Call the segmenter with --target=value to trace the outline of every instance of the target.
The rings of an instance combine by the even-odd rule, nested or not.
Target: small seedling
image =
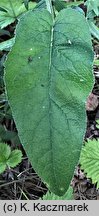
[[[80,159],[81,169],[83,169],[87,176],[87,178],[88,178],[92,179],[92,183],[95,183],[93,184],[97,183],[97,188],[99,188],[99,141],[95,140],[89,140],[87,144],[86,142],[85,145],[82,149]]]
[[[18,149],[14,150],[11,151],[11,150],[10,146],[4,143],[0,143],[0,173],[3,173],[6,169],[7,167],[11,168],[9,167],[13,168],[17,166],[22,160],[22,152],[19,150]]]
[[[98,130],[99,128],[99,120],[96,120],[96,126]]]

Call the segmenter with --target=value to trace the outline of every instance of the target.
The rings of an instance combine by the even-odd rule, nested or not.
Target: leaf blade
[[[18,165],[22,160],[22,152],[20,150],[16,149],[17,150],[13,150],[10,155],[10,156],[7,161],[7,164],[8,166],[13,168],[14,167]]]
[[[93,82],[92,79],[92,65],[93,57],[91,43],[91,38],[88,29],[87,22],[85,25],[85,17],[76,11],[71,9],[67,9],[60,12],[54,24],[53,23],[51,15],[45,10],[35,10],[34,12],[30,12],[21,19],[17,29],[16,42],[10,54],[6,63],[6,86],[10,103],[15,121],[19,132],[19,136],[21,141],[34,168],[37,172],[47,184],[51,191],[59,195],[63,195],[68,187],[73,174],[74,168],[78,161],[81,147],[86,126],[85,101],[92,87]],[[79,39],[77,36],[81,30],[81,23],[85,26],[84,32],[81,32]],[[26,26],[30,23],[28,35],[26,31]],[[32,35],[32,39],[27,41],[26,34],[28,37]],[[82,126],[80,126],[79,122],[82,117]],[[75,20],[76,22],[76,30],[74,31]],[[12,66],[11,62],[16,63]],[[70,88],[72,85],[72,91]]]
[[[3,51],[1,50],[6,50],[6,51],[10,49],[11,49],[11,48],[13,45],[15,41],[15,38],[12,38],[8,40],[0,43],[0,50]]]
[[[0,143],[0,162],[3,162],[3,160],[6,164],[6,161],[9,157],[11,153],[11,149],[10,146],[4,143]]]

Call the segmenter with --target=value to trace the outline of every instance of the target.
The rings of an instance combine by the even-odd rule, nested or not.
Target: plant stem
[[[54,20],[54,15],[52,3],[52,0],[46,0],[47,9],[52,15],[52,16]]]

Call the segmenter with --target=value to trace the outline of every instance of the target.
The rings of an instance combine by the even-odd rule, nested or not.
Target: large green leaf
[[[54,22],[50,13],[46,9],[36,10],[33,12],[29,12],[24,16],[22,18],[17,27],[16,34],[16,41],[9,55],[5,66],[6,70],[5,78],[8,97],[14,118],[19,134],[20,139],[33,166],[44,182],[46,182],[51,191],[58,195],[63,195],[66,191],[69,185],[79,158],[81,148],[86,126],[85,101],[92,87],[93,83],[92,68],[93,56],[90,33],[89,32],[88,25],[83,15],[72,9],[65,9],[60,12]]]

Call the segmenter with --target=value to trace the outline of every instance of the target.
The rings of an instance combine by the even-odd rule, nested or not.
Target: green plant
[[[8,51],[11,49],[14,44],[15,40],[14,36],[13,38],[10,39],[6,41],[0,43],[0,50],[3,51],[3,50]]]
[[[21,0],[15,1],[17,0],[2,0],[0,3],[0,27],[1,29],[16,21],[25,11],[26,13],[26,8],[24,7],[27,7],[26,1],[23,1],[23,4]],[[28,8],[29,9],[33,9],[36,5],[36,3],[30,2],[29,1]]]
[[[21,151],[16,149],[16,150],[11,151],[11,150],[10,146],[4,143],[0,143],[0,173],[4,172],[7,167],[10,168],[11,166],[11,168],[15,167],[20,163],[22,159],[22,155]]]
[[[99,28],[96,24],[96,19],[94,18],[99,17],[99,0],[88,0],[84,2],[85,1],[77,1],[71,2],[67,2],[63,0],[53,0],[53,3],[58,11],[62,10],[64,8],[70,7],[70,6],[75,8],[76,9],[81,12],[83,12],[83,10],[81,8],[85,6],[88,8],[86,8],[87,10],[86,17],[90,30],[90,31],[93,37],[94,36],[98,41],[99,39]]]
[[[85,3],[86,6],[87,4],[87,13],[89,13],[93,11],[95,14],[96,15],[98,16],[99,14],[99,1],[97,0],[87,0]]]
[[[76,1],[72,2],[61,0],[54,0],[52,1],[54,5],[56,10],[59,11],[65,8],[73,6],[77,6],[83,3],[85,1]]]
[[[99,120],[96,120],[96,126],[99,130]],[[99,63],[98,64],[99,66]]]
[[[92,67],[93,61],[93,54],[91,41],[91,37],[86,19],[85,19],[84,14],[75,9],[70,8],[62,9],[59,13],[53,10],[52,2],[42,0],[33,11],[26,12],[24,16],[21,17],[17,26],[15,44],[11,43],[12,49],[8,56],[5,66],[6,73],[5,76],[5,82],[8,98],[19,135],[21,141],[31,162],[31,164],[52,192],[59,196],[65,194],[69,186],[75,167],[78,162],[86,126],[85,101],[93,85]],[[25,6],[28,7],[28,1],[25,1]],[[7,49],[4,43],[2,49]],[[51,195],[55,199],[56,195]]]
[[[18,1],[14,0],[13,2],[10,0],[3,0],[0,4],[0,27],[1,29],[7,26],[15,21],[19,20],[21,15],[27,11],[25,10],[31,10],[29,9],[37,8],[41,9],[42,8],[46,8],[47,4],[46,0],[37,1],[40,2],[37,4],[28,0],[24,0],[22,4],[22,1],[20,0]],[[97,21],[96,17],[98,17],[99,15],[99,1],[97,0],[88,0],[84,3],[84,1],[81,1],[67,2],[63,0],[52,0],[55,9],[55,13],[56,13],[65,8],[71,7],[76,9],[77,10],[82,13],[84,13],[82,9],[81,10],[81,6],[82,4],[84,8],[84,4],[87,7],[87,12],[86,17],[89,27],[91,33],[98,41],[99,39],[99,28],[96,23]],[[1,43],[0,44],[0,50],[4,50],[9,51],[12,47],[13,46],[15,41],[15,37]]]
[[[0,29],[2,29],[13,23],[18,21],[18,19],[27,11],[25,10],[30,10],[34,8],[35,8],[36,4],[36,3],[26,0],[24,0],[22,3],[22,0],[12,0],[14,1],[10,0],[2,0],[0,3]],[[4,50],[9,51],[13,45],[15,40],[14,36],[13,38],[10,39],[1,43],[0,44],[0,50]]]
[[[49,192],[49,191],[45,194],[47,195],[44,195],[42,199],[45,200],[73,200],[73,190],[71,186],[70,185],[66,193],[62,196],[58,196],[54,194]]]
[[[87,7],[87,14],[86,19],[87,17],[87,22],[88,22],[91,33],[98,41],[99,39],[99,26],[96,25],[96,21],[97,21],[96,17],[99,18],[99,1],[97,0],[87,0],[85,3],[85,4]]]
[[[88,143],[85,143],[85,146],[83,146],[81,153],[80,159],[81,169],[83,169],[87,176],[87,178],[90,178],[94,184],[97,183],[97,188],[99,188],[99,141],[95,140],[89,140]]]

